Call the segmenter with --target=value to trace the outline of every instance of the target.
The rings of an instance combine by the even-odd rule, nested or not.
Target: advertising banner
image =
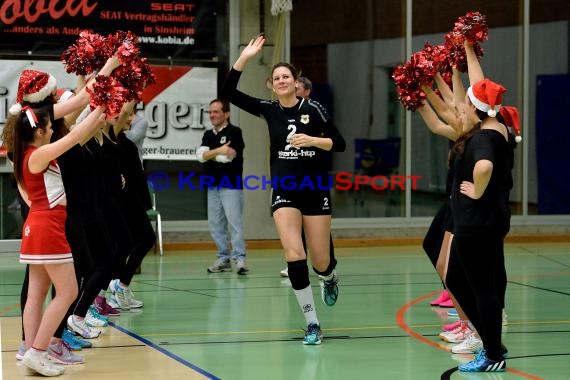
[[[143,102],[137,106],[140,115],[146,119],[149,125],[143,145],[143,159],[164,160],[196,160],[196,150],[200,145],[204,130],[211,127],[207,111],[210,103],[216,96],[217,69],[211,68],[171,66],[155,66],[151,67],[156,77],[157,83],[148,87],[143,94]],[[50,61],[0,60],[0,129],[4,124],[10,107],[15,101],[19,76],[23,69],[31,69],[48,72],[57,79],[59,88],[75,88],[77,77],[66,73],[62,63]]]
[[[75,42],[81,30],[86,30],[106,36],[118,30],[131,31],[138,35],[142,55],[149,58],[175,58],[201,60],[212,60],[216,55],[216,0],[202,0],[171,2],[165,2],[153,0],[58,0],[41,1],[19,0],[1,0],[0,5],[0,54],[59,56],[67,46]]]

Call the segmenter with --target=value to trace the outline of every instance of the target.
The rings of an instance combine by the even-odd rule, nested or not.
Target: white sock
[[[294,290],[297,300],[300,306],[306,320],[306,324],[319,324],[316,312],[312,290],[310,285],[305,288],[300,290]]]
[[[323,280],[328,281],[330,281],[334,276],[336,272],[335,271],[334,269],[328,276],[321,276]]]

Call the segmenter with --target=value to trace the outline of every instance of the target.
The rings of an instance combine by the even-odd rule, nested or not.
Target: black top
[[[67,205],[66,209],[69,218],[87,221],[95,217],[95,211],[98,206],[98,174],[95,168],[95,157],[87,150],[77,144],[70,149],[59,156],[57,160],[60,167],[67,200]]]
[[[146,177],[143,170],[139,155],[137,146],[127,137],[125,133],[122,132],[117,135],[117,141],[120,148],[120,169],[125,181],[123,192],[129,199],[136,196],[146,211],[152,208],[152,203],[149,191]]]
[[[512,146],[507,142],[502,134],[494,130],[486,129],[480,129],[466,143],[463,155],[455,159],[455,177],[452,192],[452,211],[455,225],[454,234],[474,234],[482,232],[493,232],[503,236],[507,233],[510,227],[510,220],[511,212],[509,202],[509,192],[512,187],[512,178],[511,169],[513,165],[513,155]],[[466,181],[473,182],[473,170],[476,162],[484,159],[493,162],[492,174],[488,185],[480,199],[474,200],[460,193],[459,189],[461,182]]]
[[[298,97],[298,103],[293,107],[289,108],[281,106],[277,100],[264,100],[252,97],[237,90],[237,84],[242,73],[232,68],[222,88],[222,97],[240,108],[253,115],[264,118],[268,124],[270,141],[270,155],[271,175],[280,179],[284,176],[293,176],[298,184],[304,176],[318,177],[326,174],[330,152],[316,147],[302,148],[298,149],[291,146],[287,141],[289,137],[296,133],[301,133],[311,136],[331,138],[333,143],[331,151],[341,152],[345,150],[346,144],[344,139],[334,125],[326,109],[317,102]]]
[[[102,172],[104,191],[107,196],[111,196],[118,199],[122,190],[122,182],[120,162],[121,150],[117,143],[113,142],[109,137],[103,134],[103,144],[100,145],[101,149],[102,157],[100,164],[100,168]]]
[[[243,153],[245,146],[240,128],[231,124],[229,124],[216,134],[213,130],[206,131],[203,136],[201,146],[205,146],[212,150],[217,148],[230,142],[229,146],[236,151],[236,156],[230,163],[224,163],[218,162],[214,159],[209,160],[204,163],[205,174],[214,178],[211,186],[218,187],[221,183],[221,187],[228,187],[234,189],[242,189],[243,157]]]

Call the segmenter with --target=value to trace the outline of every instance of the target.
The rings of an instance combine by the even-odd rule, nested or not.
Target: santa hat
[[[506,88],[488,79],[484,79],[476,83],[468,88],[467,92],[472,104],[479,110],[487,113],[491,117],[495,117],[501,107],[502,99],[502,94],[506,92]]]
[[[506,126],[512,128],[515,135],[515,140],[518,144],[522,139],[521,134],[519,113],[517,108],[512,106],[504,106],[500,108],[500,113],[503,118],[505,122]]]
[[[22,111],[22,100],[30,103],[37,103],[42,101],[48,97],[54,90],[57,84],[56,79],[52,76],[50,74],[34,70],[24,70],[20,75],[16,100],[17,103],[10,108],[9,112],[14,115]]]
[[[70,99],[74,94],[72,91],[65,89],[58,89],[56,93],[58,98],[58,103],[62,103]]]

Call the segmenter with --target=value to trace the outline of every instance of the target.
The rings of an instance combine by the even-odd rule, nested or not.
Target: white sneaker
[[[479,352],[483,347],[483,343],[481,339],[477,337],[475,333],[470,334],[464,341],[456,345],[452,346],[451,352],[455,354],[470,354]]]
[[[115,292],[115,291],[117,284],[119,281],[118,279],[114,279],[112,280],[111,280],[108,287],[108,291],[112,293],[113,295]]]
[[[67,325],[70,330],[86,339],[92,339],[97,338],[101,334],[101,330],[88,326],[85,319],[81,320],[73,315],[70,315],[67,320]]]
[[[51,361],[49,359],[46,351],[38,351],[32,348],[27,350],[23,357],[22,362],[25,366],[34,371],[44,376],[49,377],[59,376],[63,374],[65,370],[63,366],[58,365]]]
[[[25,342],[21,342],[21,343],[16,354],[16,359],[20,362],[23,358],[27,350],[26,345],[25,347]]]
[[[108,326],[108,322],[104,320],[98,318],[90,311],[92,310],[88,310],[84,319],[84,320],[89,327],[104,327]]]
[[[119,305],[115,300],[115,299],[114,295],[112,295],[106,299],[108,305],[113,308],[119,310],[121,309]]]
[[[134,298],[134,294],[130,288],[131,287],[127,287],[127,295],[128,293],[130,307],[131,309],[142,308],[144,304],[144,302],[136,299]]]
[[[286,267],[279,272],[281,277],[287,278],[289,277],[288,272],[288,267]]]
[[[443,332],[438,335],[441,339],[450,343],[459,343],[465,340],[469,335],[474,332],[470,329],[467,321],[461,321],[460,325],[454,330],[447,332]]]
[[[128,287],[122,287],[117,281],[115,288],[114,298],[115,300],[122,310],[128,310],[131,308],[130,304],[130,300]]]
[[[240,275],[246,275],[249,271],[249,269],[244,258],[243,258],[236,260],[236,266],[237,274]]]

